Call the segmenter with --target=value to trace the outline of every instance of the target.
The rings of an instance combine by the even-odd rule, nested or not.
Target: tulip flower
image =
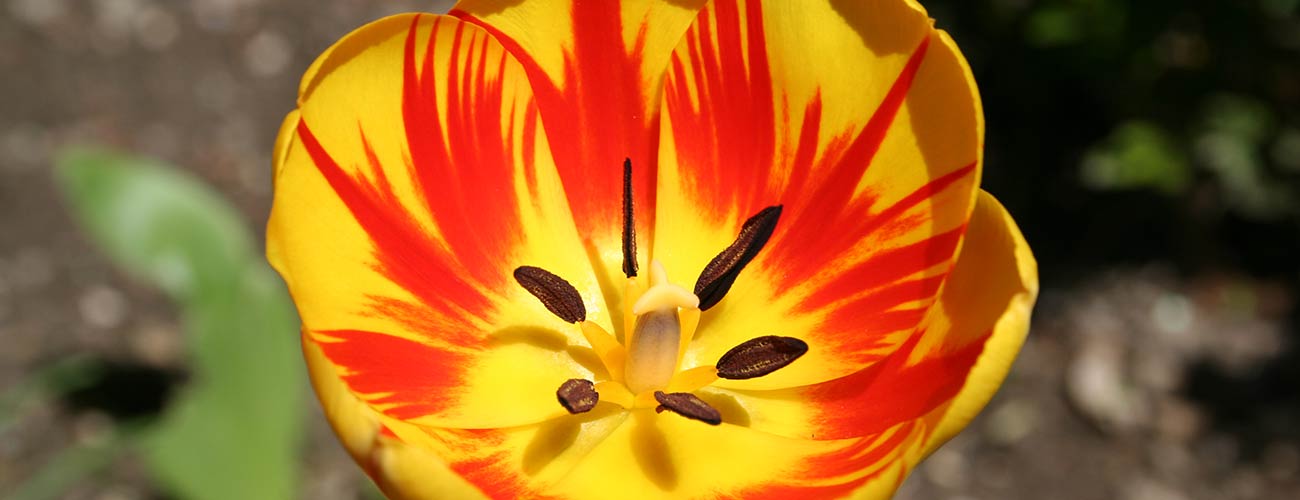
[[[335,43],[307,71],[275,146],[275,199],[268,227],[268,257],[287,283],[302,320],[301,340],[313,384],[332,427],[355,460],[392,498],[888,498],[922,459],[965,426],[997,390],[1023,342],[1037,290],[1036,262],[1011,218],[996,200],[979,190],[984,124],[972,73],[954,43],[915,1],[465,0],[447,15],[401,14],[368,24]]]

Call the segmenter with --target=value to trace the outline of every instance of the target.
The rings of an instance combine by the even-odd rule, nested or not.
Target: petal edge
[[[963,256],[988,251],[997,246],[1013,252],[1017,277],[1023,285],[1023,290],[1012,298],[996,322],[979,358],[971,370],[962,388],[952,402],[927,446],[927,455],[957,434],[985,407],[1006,378],[1028,334],[1032,310],[1039,291],[1037,263],[1026,241],[1009,213],[993,196],[981,190],[965,245],[962,251]]]

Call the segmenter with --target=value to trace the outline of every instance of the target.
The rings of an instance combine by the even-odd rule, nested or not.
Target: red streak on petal
[[[880,288],[838,304],[836,314],[852,315],[854,310],[859,313],[870,312],[888,311],[921,297],[930,297],[935,296],[943,283],[945,276],[941,275],[927,277],[894,281]],[[844,316],[843,320],[852,321],[854,320]]]
[[[434,35],[427,39],[424,58],[417,71],[416,48],[419,20],[417,15],[407,35],[404,60],[403,115],[412,170],[430,214],[437,223],[441,236],[459,264],[481,285],[495,290],[508,285],[509,250],[523,240],[519,224],[519,202],[514,194],[515,152],[512,147],[518,139],[508,134],[515,120],[523,119],[525,131],[531,130],[537,114],[517,116],[500,77],[507,64],[506,52],[490,58],[488,37],[462,23],[456,23],[451,48],[440,47],[439,29],[447,29],[440,17],[433,24]],[[439,78],[446,83],[447,95],[439,100],[436,89]],[[450,62],[436,61],[435,56],[450,52]],[[521,149],[532,150],[530,136]],[[504,132],[500,120],[509,119]],[[445,116],[445,127],[438,117]]]
[[[356,330],[332,330],[318,332],[313,337],[329,360],[341,368],[341,378],[358,396],[389,416],[400,419],[413,418],[440,412],[455,401],[455,393],[461,389],[464,377],[463,368],[471,359],[468,354],[445,349],[381,333]]]
[[[811,311],[826,307],[845,297],[853,296],[864,290],[871,290],[897,282],[914,274],[950,260],[966,230],[963,226],[905,246],[873,254],[864,262],[825,281],[820,288],[800,305],[801,310]],[[937,287],[906,287],[895,290],[930,291],[930,295],[896,296],[891,298],[901,301],[905,299],[915,300],[934,297]],[[868,301],[866,305],[874,305]]]
[[[525,161],[519,170],[530,180],[537,175],[532,159],[537,119],[536,106],[530,99],[519,112],[508,99],[500,75],[507,63],[505,52],[491,58],[488,36],[458,22],[448,47],[439,46],[449,39],[435,33],[453,28],[436,19],[422,62],[416,56],[420,19],[413,20],[404,45],[402,112],[410,158],[405,170],[417,187],[422,207],[404,206],[395,193],[388,176],[403,171],[382,165],[363,132],[359,132],[369,168],[350,173],[340,166],[315,137],[305,119],[298,124],[298,136],[319,171],[373,241],[376,270],[417,297],[421,303],[398,306],[399,299],[371,296],[376,313],[406,312],[393,317],[419,327],[415,331],[469,347],[482,341],[469,319],[489,317],[492,305],[482,289],[498,289],[509,285],[511,249],[523,242],[518,200],[514,192],[516,169],[514,145],[518,143]],[[441,241],[435,238],[410,211],[424,209],[437,224]],[[448,87],[445,97],[438,99],[435,83],[443,79]],[[519,119],[524,136],[517,139],[510,134]],[[450,63],[434,59],[439,52],[452,54]],[[420,311],[421,306],[428,308],[433,314]]]
[[[919,333],[912,336],[894,352],[885,359],[849,376],[808,387],[802,391],[811,408],[816,408],[820,425],[816,435],[819,439],[838,439],[879,433],[900,423],[919,418],[951,400],[960,390],[974,364],[983,350],[990,331],[964,346],[926,358],[916,364],[906,365],[907,361],[923,335]]]
[[[849,358],[868,363],[874,357],[870,352],[881,348],[886,334],[916,327],[924,315],[919,310],[891,311],[895,307],[913,301],[922,301],[921,308],[933,302],[943,281],[946,277],[965,229],[965,225],[906,246],[872,254],[863,262],[831,279],[819,283],[819,287],[799,304],[796,309],[807,312],[826,310],[831,311],[818,329],[819,337],[838,346]],[[901,215],[929,197],[971,174],[975,168],[973,164],[932,181],[865,222],[864,235],[873,231],[889,230],[889,226],[914,223]],[[908,280],[910,276],[920,271],[944,265],[949,265],[932,276]]]
[[[902,234],[926,222],[927,214],[911,214],[914,208],[974,173],[974,164],[934,179],[888,206],[879,206],[879,196],[869,192],[854,197],[858,182],[875,157],[904,102],[928,50],[929,38],[922,39],[861,131],[842,130],[825,144],[821,143],[823,103],[819,92],[804,106],[800,123],[794,123],[786,96],[774,96],[760,2],[747,2],[742,10],[734,1],[719,0],[703,11],[671,60],[671,72],[665,84],[664,101],[670,117],[685,189],[704,208],[701,215],[718,218],[743,216],[775,203],[784,203],[787,216],[759,260],[776,263],[777,290],[814,282],[818,287],[797,309],[803,312],[834,311],[818,332],[820,337],[848,356],[870,361],[867,351],[881,349],[884,334],[913,328],[923,315],[921,310],[888,311],[909,301],[932,301],[942,278],[875,291],[918,272],[950,262],[964,230],[951,231],[902,248],[871,254],[832,282],[814,278],[831,262],[860,258],[850,252],[869,236],[888,241],[888,235]],[[794,141],[793,150],[781,150],[780,141]],[[798,135],[778,137],[782,129]]]
[[[864,232],[871,232],[888,226],[889,223],[895,221],[907,211],[965,179],[975,171],[977,164],[972,163],[937,178],[918,188],[911,193],[880,212],[871,216],[863,229]]]
[[[450,468],[477,488],[489,498],[499,500],[511,500],[520,498],[553,499],[558,497],[546,495],[529,487],[527,478],[520,473],[520,463],[509,451],[502,449],[504,438],[503,431],[496,429],[470,429],[462,430],[448,429],[432,435],[452,448]]]
[[[622,160],[630,157],[634,166],[634,194],[637,211],[638,234],[650,235],[653,227],[656,182],[659,116],[657,107],[651,108],[654,90],[643,87],[644,73],[641,66],[647,29],[644,25],[630,48],[623,38],[624,28],[619,1],[576,1],[572,10],[573,42],[565,58],[562,85],[548,75],[545,70],[518,42],[500,30],[464,11],[454,10],[449,14],[488,30],[523,65],[534,90],[552,153],[560,174],[580,234],[617,238],[620,225],[619,212],[609,208],[619,206],[621,198]]]
[[[320,341],[325,354],[348,373],[342,377],[351,389],[392,417],[409,418],[438,413],[454,402],[472,351],[482,347],[483,339],[473,319],[490,317],[493,305],[482,290],[507,286],[510,250],[522,240],[514,182],[513,120],[522,120],[523,175],[536,177],[531,158],[537,115],[530,101],[520,116],[506,97],[500,75],[506,63],[505,54],[489,58],[488,37],[460,23],[451,38],[451,63],[436,62],[438,35],[430,36],[421,70],[415,69],[419,18],[413,21],[406,39],[402,109],[411,163],[403,167],[419,191],[424,207],[405,206],[396,194],[389,177],[402,170],[383,165],[362,130],[357,131],[365,153],[365,164],[350,172],[341,167],[314,135],[305,117],[297,126],[298,139],[316,167],[372,241],[375,270],[412,294],[419,302],[394,297],[368,296],[370,312],[404,322],[412,333],[427,337],[428,344],[377,333],[348,330],[324,332],[335,339]],[[410,210],[426,209],[438,227],[441,242],[430,233]],[[449,88],[444,99],[438,99],[435,82],[444,77]],[[503,128],[502,117],[512,120]]]
[[[975,341],[951,351],[942,352],[913,365],[907,365],[907,360],[918,345],[921,335],[914,335],[886,359],[847,377],[801,389],[803,400],[819,414],[815,419],[820,425],[813,433],[816,439],[845,439],[863,436],[859,441],[836,451],[805,460],[795,483],[776,482],[748,490],[738,497],[771,499],[792,498],[842,498],[871,481],[895,481],[897,486],[905,476],[907,463],[895,479],[886,477],[888,461],[899,460],[904,452],[916,452],[912,447],[930,438],[937,420],[944,412],[937,412],[957,395],[991,335],[989,330]]]
[[[718,1],[699,13],[693,28],[685,34],[683,42],[688,58],[678,51],[670,60],[671,72],[665,83],[664,102],[672,119],[673,137],[686,187],[702,207],[701,215],[720,221],[729,214],[749,215],[768,205],[784,202],[784,196],[770,189],[769,181],[776,163],[776,120],[773,105],[773,85],[768,62],[761,3],[747,2],[744,22],[736,2]],[[697,95],[693,102],[688,81],[693,81]]]
[[[779,237],[775,237],[769,258],[781,263],[787,285],[795,285],[812,277],[826,265],[858,243],[878,221],[869,215],[877,197],[869,195],[853,199],[861,175],[871,164],[906,97],[927,51],[930,38],[924,38],[914,51],[882,101],[861,131],[840,153],[834,140],[829,151],[824,152],[814,170],[819,173],[815,189],[786,193],[795,198],[788,201],[792,216]],[[814,100],[812,105],[818,109],[805,113],[805,127],[809,116],[820,116],[820,100]]]
[[[826,310],[830,312],[816,330],[817,339],[837,350],[844,358],[861,363],[876,361],[882,348],[889,344],[889,333],[915,329],[924,318],[926,309],[933,303],[950,267],[928,277],[909,278],[919,270],[929,269],[950,262],[965,231],[964,226],[906,246],[874,254],[864,262],[828,280],[797,307],[802,311]],[[914,301],[921,302],[903,309],[895,308]]]
[[[880,480],[890,480],[883,475],[890,470],[886,461],[897,459],[896,453],[922,435],[913,421],[902,425],[891,434],[865,437],[850,445],[830,453],[813,457],[804,463],[800,474],[795,474],[801,482],[796,484],[776,483],[755,487],[733,498],[782,500],[792,498],[808,499],[845,498],[868,482]],[[894,480],[896,488],[900,484],[905,475],[900,473]],[[859,475],[861,471],[869,469],[870,473]]]
[[[843,359],[861,366],[878,360],[897,346],[898,340],[887,334],[914,329],[925,318],[927,309],[919,307],[885,311],[857,311],[847,308],[836,309],[826,324],[851,324],[851,334],[835,335],[829,330],[819,330],[816,341],[826,345],[825,349],[833,349]]]
[[[485,315],[490,307],[489,301],[450,266],[451,258],[429,235],[399,201],[373,155],[370,169],[375,180],[369,182],[361,171],[350,175],[341,168],[317,140],[304,118],[297,126],[298,137],[319,171],[370,237],[375,247],[376,270],[423,301],[425,305],[449,321],[465,325],[464,313]],[[460,343],[471,343],[475,338],[471,336],[460,336],[448,339]]]
[[[818,93],[803,107],[801,124],[795,124],[785,96],[776,96],[767,54],[761,2],[746,2],[743,19],[735,1],[713,1],[713,11],[704,10],[684,39],[685,54],[677,51],[671,59],[671,73],[665,84],[664,101],[673,122],[673,135],[687,189],[705,209],[700,212],[719,218],[749,214],[774,203],[785,203],[786,219],[761,258],[780,263],[782,283],[775,284],[779,289],[805,282],[860,241],[872,227],[898,216],[901,211],[874,207],[877,195],[853,196],[862,173],[871,164],[905,99],[928,50],[929,38],[922,39],[876,110],[859,132],[841,131],[824,146],[819,141],[823,103]],[[778,150],[778,140],[796,140],[793,151]],[[777,137],[779,130],[797,130],[797,137]],[[787,175],[783,182],[774,182],[773,175]],[[692,99],[688,82],[693,82],[696,99]],[[874,208],[884,218],[871,216]],[[909,205],[921,200],[907,199]]]

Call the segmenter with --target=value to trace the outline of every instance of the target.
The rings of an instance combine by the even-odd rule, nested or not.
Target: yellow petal
[[[305,333],[302,337],[303,351],[312,383],[328,421],[346,449],[353,458],[391,498],[484,498],[482,494],[449,468],[448,464],[427,448],[408,445],[384,430],[381,415],[352,394],[316,344]]]
[[[298,109],[287,118],[277,143],[275,200],[268,226],[268,257],[287,283],[305,327],[356,394],[390,416],[455,427],[521,425],[555,415],[554,391],[567,378],[590,378],[599,367],[578,330],[553,315],[511,277],[520,265],[540,265],[570,281],[587,301],[588,320],[609,326],[610,318],[599,299],[600,287],[584,253],[541,127],[535,101],[522,67],[482,29],[448,16],[400,15],[377,21],[350,34],[325,53],[304,76]]]
[[[716,1],[703,10],[674,52],[665,82],[654,254],[680,282],[688,282],[734,238],[743,220],[769,205],[783,204],[783,215],[768,245],[741,275],[726,298],[703,316],[695,342],[687,353],[687,366],[710,364],[730,348],[750,338],[768,334],[800,337],[811,346],[805,358],[771,375],[751,380],[719,382],[728,388],[767,389],[815,383],[847,375],[885,357],[904,343],[923,319],[951,265],[972,205],[979,174],[983,125],[977,94],[964,60],[946,35],[933,29],[924,11],[912,2],[874,1],[859,3]]]
[[[982,410],[1001,385],[1019,352],[1029,328],[1032,309],[1038,293],[1037,262],[1014,221],[998,201],[986,192],[981,192],[960,257],[930,321],[929,335],[922,338],[922,346],[931,352],[941,351],[978,337],[980,333],[989,332],[981,354],[944,416],[927,447],[930,452],[952,437]]]
[[[655,112],[654,90],[659,86],[670,53],[705,1],[691,0],[670,2],[651,0],[630,0],[618,2],[582,2],[578,0],[540,0],[507,3],[494,0],[461,0],[449,14],[486,27],[526,65],[540,88],[552,87],[568,96],[576,97],[578,105],[597,104],[596,100],[607,99],[596,86],[617,87],[613,91],[630,98],[643,93],[644,102],[619,102],[613,104],[639,106]],[[588,113],[607,113],[613,110],[586,109]],[[647,123],[651,122],[650,115],[636,115]],[[600,119],[598,114],[587,117],[584,121]]]
[[[705,0],[660,1],[656,0],[600,1],[558,0],[503,2],[488,0],[462,0],[450,13],[489,31],[522,63],[531,81],[558,169],[588,256],[594,260],[610,307],[615,310],[623,295],[620,242],[621,165],[625,158],[632,160],[637,233],[642,268],[650,262],[649,250],[656,215],[654,194],[658,148],[660,96],[663,75],[671,51]]]
[[[840,441],[811,441],[779,437],[729,424],[711,426],[666,412],[658,414],[645,409],[637,411],[597,447],[551,491],[564,498],[584,499],[612,498],[645,499],[708,498],[838,498],[874,482],[883,482],[892,489],[900,477],[898,465],[892,460],[915,445],[914,426],[906,426],[878,436]]]
[[[806,440],[778,436],[744,427],[743,422],[711,426],[667,412],[657,414],[648,408],[628,412],[604,403],[588,414],[569,415],[537,424],[504,429],[450,430],[420,426],[380,416],[399,440],[430,455],[441,457],[452,471],[489,498],[656,499],[732,497],[737,498],[839,498],[855,494],[862,498],[883,498],[896,489],[921,453],[927,429],[937,418],[905,422],[873,435],[841,440]],[[410,483],[411,489],[385,492],[399,498],[445,498],[439,494],[420,495],[420,489],[432,486]],[[709,395],[710,405],[721,406],[725,403]]]
[[[590,3],[578,10],[561,0],[506,5],[466,0],[454,14],[469,23],[411,18],[364,27],[321,57],[304,79],[301,113],[291,114],[277,144],[277,198],[267,253],[289,283],[308,327],[303,343],[319,395],[344,443],[391,498],[478,498],[889,497],[917,462],[954,433],[988,400],[1018,348],[1037,287],[1031,257],[1005,211],[982,198],[963,241],[979,175],[983,123],[968,69],[945,34],[933,30],[915,2],[869,1],[858,7],[716,0],[677,49],[668,88],[679,100],[663,104],[663,148],[658,146],[658,73],[646,73],[656,47],[674,45],[695,6],[656,2]],[[734,238],[741,221],[764,206],[783,203],[787,213],[767,250],[744,272],[723,303],[699,316],[698,335],[684,356],[682,385],[699,385],[719,355],[740,342],[762,334],[798,336],[811,344],[809,355],[771,376],[697,391],[725,416],[719,427],[644,408],[627,412],[607,400],[585,415],[555,415],[554,388],[566,377],[596,378],[611,350],[605,330],[625,322],[620,271],[617,164],[625,155],[650,166],[659,155],[663,170],[637,173],[640,236],[678,281],[685,284]],[[423,122],[448,144],[500,144],[512,162],[528,166],[471,180],[476,187],[506,181],[485,201],[513,200],[515,218],[470,212],[454,223],[422,192],[419,153],[404,130],[369,131],[377,123],[411,124],[401,107],[413,72],[384,73],[391,61],[425,61],[413,73],[429,104],[447,105]],[[573,282],[587,300],[590,326],[566,325],[484,263],[505,261],[545,267]],[[458,93],[440,79],[422,85],[429,72],[497,57],[503,48],[469,24],[483,27],[517,57],[479,66],[478,78],[497,83]],[[502,113],[447,113],[458,102],[493,94],[488,87],[504,89]],[[1002,298],[968,297],[971,280],[993,280]],[[455,130],[489,133],[500,128],[504,141],[457,141]],[[340,193],[350,182],[355,197],[390,210],[383,224],[366,224],[377,210]],[[863,69],[815,62],[831,52],[865,61]],[[380,226],[415,239],[386,247],[374,234]],[[1013,278],[986,276],[1005,264],[1005,241],[1012,241]],[[446,207],[480,207],[445,187]],[[434,262],[385,259],[385,248],[410,256],[435,255]],[[772,102],[769,120],[753,109],[753,102]],[[440,171],[428,178],[453,179],[459,172]],[[447,287],[421,293],[421,281]],[[395,271],[419,267],[418,280]],[[595,15],[617,23],[579,23]],[[450,125],[469,116],[486,123]]]
[[[784,390],[762,391],[708,389],[719,398],[732,398],[731,416],[724,414],[725,421],[743,421],[758,431],[811,439],[836,439],[876,433],[910,421],[934,420],[924,440],[929,451],[955,434],[983,407],[1002,382],[1027,332],[1029,313],[1037,293],[1037,273],[1032,255],[1011,218],[991,195],[982,193],[972,218],[964,246],[936,304],[920,331],[888,358],[849,376],[810,386]]]
[[[535,424],[499,429],[455,430],[416,425],[390,419],[385,420],[396,435],[406,442],[444,458],[454,472],[489,498],[555,498],[555,485],[570,475],[572,470],[588,458],[592,450],[599,446],[624,423],[629,415],[617,406],[601,403],[589,412],[575,415],[566,415]],[[436,495],[413,498],[444,499]]]

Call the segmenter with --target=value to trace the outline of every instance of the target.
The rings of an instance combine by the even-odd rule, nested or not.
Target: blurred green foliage
[[[1086,186],[1098,189],[1127,189],[1149,187],[1166,194],[1180,194],[1187,188],[1190,178],[1188,161],[1183,151],[1176,146],[1174,141],[1163,129],[1148,122],[1132,121],[1121,125],[1107,138],[1086,155],[1082,167],[1082,179]]]
[[[1006,204],[1034,246],[1048,286],[1065,284],[1117,265],[1163,262],[1188,272],[1231,269],[1296,281],[1294,255],[1300,252],[1300,51],[1300,0],[922,0],[939,28],[950,31],[971,63],[982,95],[987,123],[984,186]]]
[[[1198,136],[1193,148],[1207,170],[1216,176],[1229,206],[1251,217],[1259,218],[1288,213],[1295,209],[1296,197],[1270,172],[1265,152],[1276,134],[1276,116],[1268,106],[1256,99],[1238,95],[1220,94],[1207,97],[1197,128]],[[1280,170],[1277,176],[1285,175]]]
[[[202,500],[279,499],[296,497],[303,414],[304,376],[297,348],[297,319],[285,291],[253,246],[255,240],[237,212],[214,191],[176,169],[137,158],[99,151],[69,151],[58,160],[56,179],[77,220],[114,261],[129,273],[166,291],[180,306],[187,332],[192,374],[189,384],[157,420],[132,435],[157,478],[179,498]]]
[[[1041,47],[1063,46],[1083,42],[1113,45],[1119,42],[1123,34],[1123,28],[1127,14],[1127,2],[1101,1],[1066,1],[1064,2],[1043,2],[1040,7],[1030,12],[1024,29],[1025,39],[1028,44]]]

